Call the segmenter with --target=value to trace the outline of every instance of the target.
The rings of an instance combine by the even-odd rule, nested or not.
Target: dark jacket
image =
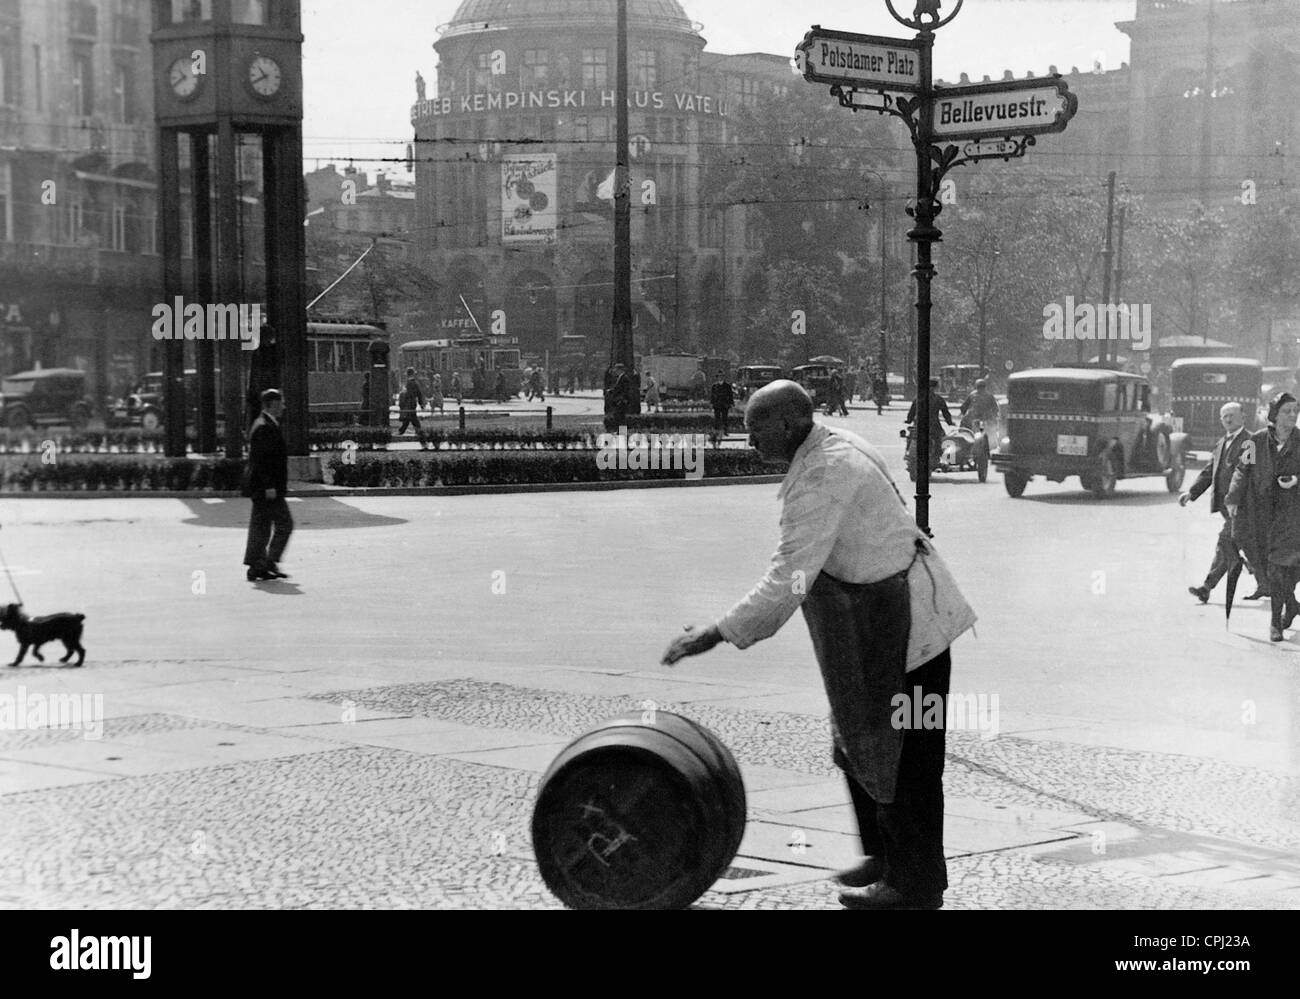
[[[930,426],[942,433],[942,426],[940,422],[940,415],[949,426],[954,422],[949,411],[945,400],[938,391],[930,391]],[[911,403],[905,422],[909,424],[915,422],[919,397]]]
[[[416,378],[412,377],[407,380],[400,402],[400,409],[404,412],[414,411],[417,407],[417,403],[422,408],[426,403],[425,397],[419,382]]]
[[[246,495],[255,500],[266,500],[265,491],[274,488],[277,500],[284,498],[287,490],[287,448],[280,426],[263,412],[254,423],[251,431],[248,463],[249,475]]]
[[[1210,465],[1203,469],[1188,490],[1190,500],[1195,501],[1208,489],[1214,486],[1211,492],[1211,513],[1226,512],[1226,495],[1231,484],[1244,441],[1251,435],[1242,428],[1237,433],[1226,456],[1224,450],[1226,435],[1218,441],[1212,451]]]
[[[1252,573],[1257,575],[1266,569],[1269,544],[1269,530],[1272,518],[1272,490],[1276,488],[1270,439],[1271,428],[1266,427],[1248,436],[1243,443],[1225,500],[1226,505],[1239,508],[1232,524],[1232,536],[1250,564]]]
[[[734,404],[734,393],[730,384],[724,381],[714,383],[710,390],[710,397],[711,405],[716,409],[730,409]]]

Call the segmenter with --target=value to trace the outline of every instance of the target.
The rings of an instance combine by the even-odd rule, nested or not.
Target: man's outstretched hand
[[[683,658],[707,652],[723,640],[716,625],[711,625],[705,628],[696,628],[688,627],[683,634],[675,638],[666,649],[661,662],[665,665],[673,665]]]

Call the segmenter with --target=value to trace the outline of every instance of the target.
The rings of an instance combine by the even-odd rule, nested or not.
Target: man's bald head
[[[809,395],[798,383],[788,380],[777,380],[757,390],[750,399],[746,409],[745,422],[752,445],[763,458],[791,460],[813,426],[814,405]]]
[[[1220,409],[1220,420],[1226,434],[1231,435],[1245,425],[1243,406],[1237,402],[1227,402]]]

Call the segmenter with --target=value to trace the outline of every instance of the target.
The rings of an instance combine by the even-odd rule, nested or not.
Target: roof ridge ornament
[[[910,19],[900,16],[894,6],[893,0],[885,0],[887,6],[891,15],[896,21],[905,26],[921,32],[932,32],[944,26],[957,16],[965,0],[957,0],[956,6],[948,17],[942,17],[939,10],[942,4],[941,0],[916,0],[914,12]]]

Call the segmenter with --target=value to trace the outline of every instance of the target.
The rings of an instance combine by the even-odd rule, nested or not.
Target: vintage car
[[[961,425],[944,435],[936,452],[930,470],[946,473],[976,470],[979,483],[987,482],[991,446],[982,424],[975,420],[972,426]],[[915,460],[916,446],[916,429],[914,424],[900,431],[900,436],[907,439],[905,461],[910,479],[915,482],[918,474]]]
[[[1228,402],[1241,403],[1246,428],[1251,431],[1259,429],[1258,406],[1262,382],[1262,365],[1254,359],[1224,357],[1220,358],[1185,358],[1174,360],[1170,366],[1171,398],[1170,402],[1173,430],[1187,433],[1190,450],[1210,451],[1223,432],[1219,415],[1221,407]]]
[[[84,372],[75,369],[51,368],[28,371],[6,376],[0,383],[0,406],[3,412],[3,424],[11,430],[21,430],[31,427],[52,424],[66,424],[77,430],[85,429],[92,417],[92,406],[86,395],[86,377]]]
[[[107,423],[115,427],[132,426],[148,431],[157,431],[163,426],[165,409],[163,388],[165,383],[165,373],[156,371],[145,374],[129,395],[119,400],[109,409]],[[185,369],[184,378],[187,418],[190,423],[196,423],[198,416],[198,375],[196,369]],[[217,383],[217,406],[221,408],[220,367],[215,372]],[[224,422],[224,415],[218,412],[218,425]]]
[[[736,386],[738,399],[745,399],[755,390],[784,377],[782,369],[775,365],[746,365],[736,368]]]
[[[809,363],[792,368],[791,378],[805,388],[813,400],[815,406],[820,407],[827,404],[828,398],[828,391],[831,381],[832,367],[824,363]]]
[[[991,460],[1002,473],[1008,495],[1020,498],[1031,478],[1038,474],[1056,483],[1077,474],[1083,487],[1102,499],[1112,495],[1119,479],[1152,476],[1164,477],[1168,491],[1177,493],[1183,482],[1188,441],[1185,433],[1174,430],[1169,422],[1150,413],[1150,387],[1146,377],[1117,370],[1083,366],[1029,370],[1008,376],[1006,432]]]

